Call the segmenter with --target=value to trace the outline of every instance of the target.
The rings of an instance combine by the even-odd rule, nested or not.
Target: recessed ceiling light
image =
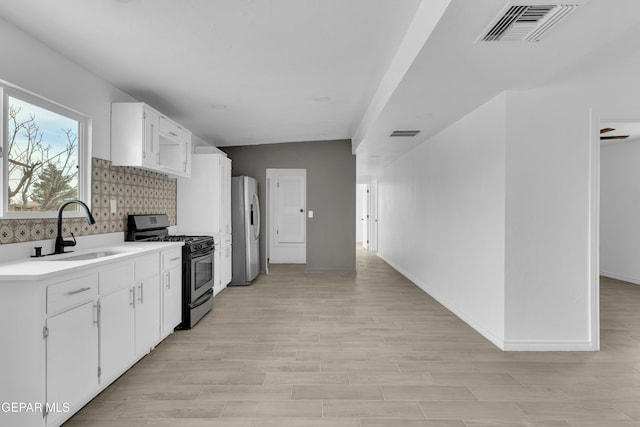
[[[320,96],[313,99],[317,102],[327,102],[331,101],[331,98],[327,96]]]

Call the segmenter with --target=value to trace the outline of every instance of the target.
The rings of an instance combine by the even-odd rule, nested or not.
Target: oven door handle
[[[207,302],[212,298],[213,298],[213,289],[209,289],[207,292],[190,304],[189,305],[190,308],[193,309]]]
[[[193,261],[210,255],[214,253],[214,248],[212,245],[211,247],[201,251],[192,253],[191,256],[191,261]]]

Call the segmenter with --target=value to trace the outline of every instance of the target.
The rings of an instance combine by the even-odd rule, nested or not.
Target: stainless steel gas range
[[[190,329],[207,313],[213,308],[214,240],[212,236],[201,236],[169,235],[168,231],[169,223],[167,214],[128,215],[128,230],[126,240],[140,242],[163,241],[173,241],[184,242],[182,253],[182,307],[182,322],[177,329]]]

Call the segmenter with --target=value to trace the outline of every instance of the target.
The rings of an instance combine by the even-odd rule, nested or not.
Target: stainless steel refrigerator
[[[240,176],[231,178],[232,231],[232,277],[230,285],[249,285],[254,278],[259,274],[260,265],[259,248],[260,224],[260,209],[259,205],[257,179],[246,176]]]

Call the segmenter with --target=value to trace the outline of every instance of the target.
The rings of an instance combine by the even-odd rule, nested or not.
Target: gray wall
[[[355,272],[355,224],[356,164],[355,157],[351,152],[351,140],[337,140],[335,141],[303,142],[231,147],[220,147],[232,160],[232,176],[248,175],[257,178],[261,203],[261,217],[266,218],[266,168],[299,169],[307,169],[307,210],[314,210],[314,218],[307,218],[307,258],[306,271],[315,273],[328,272]],[[261,252],[261,271],[266,267],[266,255],[264,233],[262,233],[260,244]]]

